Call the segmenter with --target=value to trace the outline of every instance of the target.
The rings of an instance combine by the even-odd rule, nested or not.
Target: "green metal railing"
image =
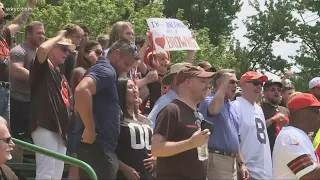
[[[64,155],[54,152],[44,148],[40,147],[34,145],[20,140],[15,138],[12,138],[13,141],[16,145],[33,152],[40,153],[53,158],[61,160],[67,163],[78,167],[83,169],[88,173],[91,180],[98,180],[98,179],[95,172],[92,168],[91,166],[84,162],[74,158]]]

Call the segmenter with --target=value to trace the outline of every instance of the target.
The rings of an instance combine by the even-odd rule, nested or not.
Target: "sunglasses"
[[[309,107],[308,109],[314,113],[318,115],[320,115],[320,109],[317,107]]]
[[[11,142],[12,138],[13,137],[10,137],[6,138],[0,139],[1,140],[8,144]]]
[[[71,52],[69,48],[68,50],[68,47],[64,46],[60,46],[60,48],[63,52],[68,53],[66,52],[70,53]]]
[[[230,80],[230,82],[228,83],[233,84],[238,84],[238,82],[234,80]]]
[[[263,82],[256,80],[252,81],[249,81],[245,83],[250,83],[254,85],[255,86],[259,86],[259,85],[263,86]]]
[[[280,88],[268,88],[270,89],[266,89],[266,91],[274,92],[278,91],[276,92],[281,92],[282,89]]]
[[[104,51],[100,50],[101,49],[97,49],[93,52],[97,53],[95,54],[99,56],[104,55]]]

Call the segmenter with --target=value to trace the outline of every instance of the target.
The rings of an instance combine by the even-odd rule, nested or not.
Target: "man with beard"
[[[313,94],[320,102],[320,77],[316,77],[312,79],[309,83],[309,90],[311,94]]]
[[[267,130],[269,138],[271,153],[273,150],[273,148],[275,140],[281,129],[289,124],[288,114],[289,114],[288,110],[284,107],[279,105],[279,104],[281,100],[281,89],[283,86],[281,82],[279,82],[272,80],[268,80],[264,85],[263,89],[264,97],[264,101],[261,105],[266,121]]]

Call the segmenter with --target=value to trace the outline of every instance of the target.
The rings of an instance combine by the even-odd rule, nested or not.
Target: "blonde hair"
[[[119,21],[114,24],[113,25],[111,29],[111,31],[109,35],[109,39],[110,38],[108,43],[107,48],[110,48],[112,45],[114,43],[120,39],[122,38],[124,30],[128,28],[132,28],[133,30],[133,27],[131,23],[124,21]],[[133,44],[135,43],[133,42],[132,42]]]
[[[299,92],[297,91],[293,93],[288,97],[286,106],[288,107],[288,103],[293,97],[297,95],[302,94],[302,92]]]

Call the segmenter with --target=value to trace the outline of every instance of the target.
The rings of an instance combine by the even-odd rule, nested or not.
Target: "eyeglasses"
[[[275,91],[280,92],[281,92],[281,88],[270,88],[266,89],[266,91],[275,92]]]
[[[10,137],[6,138],[0,139],[1,140],[8,144],[11,142],[12,138],[13,137]]]
[[[238,84],[238,82],[234,80],[230,80],[230,82],[228,83],[233,84]]]
[[[259,85],[263,86],[263,82],[256,80],[252,80],[254,81],[249,81],[245,83],[250,83],[254,85],[255,86],[259,86]]]

